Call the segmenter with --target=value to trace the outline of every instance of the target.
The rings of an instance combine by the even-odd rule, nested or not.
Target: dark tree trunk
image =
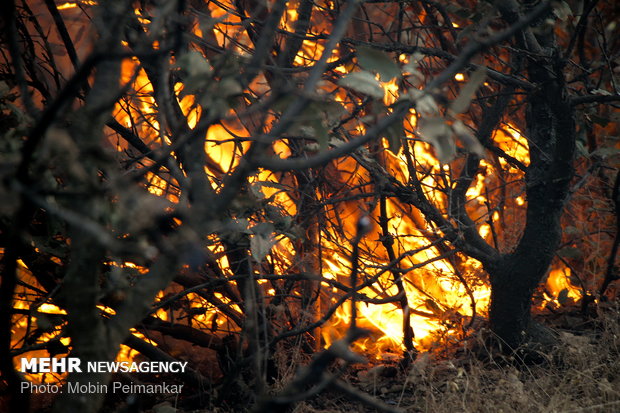
[[[508,272],[503,272],[500,266],[500,274],[490,276],[493,279],[491,292],[490,321],[491,329],[503,343],[512,348],[516,347],[522,342],[530,324],[530,313],[532,289],[524,285],[516,285],[510,280],[518,277]]]
[[[574,172],[572,164],[576,145],[575,109],[570,104],[562,70],[564,66],[556,60],[558,52],[552,31],[537,36],[527,31],[519,42],[522,47],[538,54],[529,58],[527,68],[530,80],[538,87],[528,95],[526,118],[527,125],[526,136],[528,140],[530,159],[525,178],[527,201],[526,221],[523,234],[514,251],[483,263],[489,274],[492,290],[489,316],[492,329],[499,339],[513,349],[532,337],[532,327],[530,314],[532,294],[547,272],[561,240],[561,229],[560,220],[569,190],[569,186]],[[503,11],[504,17],[512,24],[515,17]]]
[[[514,252],[504,255],[495,262],[487,265],[491,283],[491,305],[489,315],[492,330],[508,346],[515,348],[527,338],[530,325],[530,312],[532,295],[535,289],[547,273],[561,239],[561,230],[560,221],[565,195],[564,191],[554,191],[546,184],[531,182],[541,179],[542,172],[530,174],[531,168],[526,179],[528,202],[526,224],[523,236]],[[565,179],[569,180],[571,175],[569,173]]]
[[[528,123],[530,135],[531,161],[526,178],[528,206],[524,232],[517,247],[513,252],[485,265],[490,277],[492,291],[489,317],[492,329],[502,341],[514,348],[525,340],[530,326],[530,311],[532,294],[547,272],[561,239],[560,219],[572,174],[571,162],[574,145],[574,119],[570,110],[563,113],[550,113],[549,104],[543,106],[532,102]],[[543,99],[539,96],[532,99]]]
[[[531,334],[532,329],[531,318],[531,304],[533,292],[545,275],[554,254],[554,249],[540,250],[536,253],[532,248],[529,260],[514,254],[505,257],[489,270],[491,282],[491,304],[489,312],[489,319],[492,330],[503,345],[508,345],[507,349],[514,349],[527,340],[533,338]]]

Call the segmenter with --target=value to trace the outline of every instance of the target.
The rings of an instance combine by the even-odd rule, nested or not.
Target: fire
[[[508,155],[512,156],[527,166],[529,165],[529,153],[527,140],[515,126],[509,123],[507,123],[504,128],[496,130],[494,134],[493,139]],[[506,160],[502,158],[499,159],[503,166],[507,166],[508,164]],[[511,171],[514,169],[511,165]]]
[[[80,6],[80,5],[91,6],[96,4],[96,2],[94,1],[86,0],[83,0],[79,1],[67,2],[57,5],[57,9],[60,10],[64,10],[76,8]]]
[[[436,248],[429,246],[424,235],[428,228],[414,211],[394,200],[388,200],[386,210],[390,218],[389,229],[392,235],[401,234],[396,245],[398,254],[406,254],[410,251],[419,251],[403,260],[399,269],[402,274],[407,300],[412,313],[410,322],[415,334],[415,345],[421,349],[431,347],[437,333],[453,328],[447,318],[472,317],[474,312],[469,294],[474,298],[477,314],[485,314],[490,296],[488,285],[478,284],[470,291],[455,277],[453,265],[446,259],[439,259],[440,253]],[[378,354],[385,350],[399,348],[403,345],[403,312],[396,303],[378,304],[363,301],[358,303],[358,312],[361,319],[359,323],[379,332],[374,343],[367,341],[360,347],[365,350],[371,350]],[[378,277],[377,282],[360,290],[360,294],[370,300],[396,296],[398,292],[389,272],[381,272],[372,268],[381,268],[388,264],[387,257],[378,242],[383,236],[376,224],[366,238],[373,255],[360,263],[369,278]],[[323,247],[333,254],[323,260],[325,278],[346,280],[352,264],[347,256],[339,253],[339,246],[347,243],[339,233],[340,227],[331,230],[329,236],[336,242],[324,242]],[[333,329],[343,329],[350,320],[349,306],[340,306],[330,326],[323,329],[323,337],[328,345],[332,340],[334,335]],[[353,203],[347,208],[338,211],[346,238],[352,239],[359,204]],[[370,179],[352,162],[346,160],[339,163],[339,171],[346,174],[348,182],[366,182]],[[392,173],[400,180],[407,182],[408,176],[404,155],[395,156],[388,153],[387,162]],[[423,162],[428,162],[428,166],[439,174],[441,170],[439,164],[426,146],[417,149]],[[470,258],[465,266],[473,273],[480,273],[482,269],[477,261]],[[437,194],[433,199],[439,202],[444,202],[443,196]],[[379,219],[378,210],[371,215],[376,223]],[[426,182],[431,186],[435,177],[427,177]],[[479,196],[481,188],[472,196]],[[336,297],[332,297],[331,301],[336,302]],[[411,271],[406,267],[417,268]]]
[[[13,326],[12,331],[14,348],[26,348],[31,347],[36,348],[26,353],[30,357],[49,357],[48,351],[42,348],[36,349],[37,345],[52,341],[58,342],[61,347],[69,345],[68,338],[60,336],[64,323],[61,316],[67,314],[64,310],[53,304],[44,302],[37,302],[38,296],[36,291],[41,291],[43,287],[38,282],[23,261],[18,260],[18,277],[21,282],[15,292],[16,300],[14,305]],[[61,380],[63,376],[55,373],[47,373],[45,374],[27,374],[26,377],[30,380],[37,383],[54,383]],[[14,358],[15,368],[19,369],[20,358]]]
[[[542,307],[549,305],[555,307],[565,304],[569,301],[577,302],[579,300],[583,297],[583,291],[579,288],[571,283],[571,272],[570,268],[563,266],[550,270],[546,283],[545,299],[541,304]]]
[[[490,289],[479,261],[442,250],[440,230],[431,225],[418,210],[394,197],[382,200],[374,192],[376,183],[371,173],[350,156],[333,161],[322,170],[311,170],[313,180],[320,176],[330,183],[328,188],[317,188],[310,198],[318,205],[314,231],[321,250],[312,252],[321,282],[320,311],[330,308],[357,287],[359,325],[372,330],[372,338],[357,344],[360,349],[373,352],[378,358],[385,351],[404,349],[404,313],[408,311],[417,349],[432,349],[445,333],[457,335],[472,318],[486,315],[490,299]],[[526,200],[522,182],[524,175],[518,164],[529,166],[528,140],[515,124],[507,120],[492,134],[493,143],[507,155],[494,162],[485,158],[466,193],[466,207],[481,237],[504,251],[514,236],[509,229],[522,221]],[[263,275],[285,276],[299,272],[299,246],[307,235],[297,221],[304,201],[295,191],[298,177],[261,169],[249,178],[248,192],[258,200],[270,200],[269,220],[287,228],[286,236],[272,231],[264,266],[256,262],[256,275],[267,303],[275,301],[278,291]],[[459,166],[460,159],[442,166],[431,144],[420,141],[414,132],[422,115],[411,109],[404,122],[403,148],[396,154],[386,149],[390,146],[385,142],[372,153],[368,149],[360,155],[374,162],[403,186],[416,179],[430,201],[445,217],[449,217],[447,189],[454,186],[452,171]],[[154,88],[147,72],[138,58],[125,58],[122,63],[121,85],[130,90],[115,106],[114,119],[137,135],[151,149],[175,145],[160,122]],[[244,311],[231,295],[215,290],[209,300],[195,291],[184,295],[182,287],[174,286],[158,294],[152,316],[164,321],[184,319],[193,327],[223,335],[240,331],[241,327],[233,318]],[[66,352],[70,341],[61,335],[64,322],[57,321],[66,311],[50,303],[34,301],[35,291],[43,290],[24,264],[20,262],[20,285],[16,295],[14,326],[14,348],[21,348],[35,327],[43,330],[32,345],[56,340]],[[221,190],[223,176],[235,170],[249,147],[252,133],[232,109],[226,109],[223,121],[209,125],[203,147],[209,161],[206,170],[213,191]],[[240,57],[247,57],[252,43],[244,29],[245,17],[238,14],[230,0],[209,3],[212,30],[218,45],[224,49],[233,44],[232,50]],[[311,18],[312,34],[316,39],[304,39],[292,65],[302,69],[314,65],[326,48],[321,36],[331,29],[317,12]],[[583,292],[570,282],[570,268],[555,265],[546,280],[547,302],[555,304],[567,299],[578,301]],[[162,170],[145,172],[144,185],[150,193],[180,205],[182,197],[179,184]],[[183,94],[187,85],[177,81],[171,88],[190,129],[195,129],[203,114],[201,103],[193,94]],[[344,335],[351,320],[350,305],[339,305],[319,333],[325,346]],[[220,240],[213,237],[208,248],[223,278],[234,276]],[[384,92],[383,103],[387,108],[396,103],[404,90],[400,79],[382,81],[377,77]],[[347,111],[356,108],[355,97],[326,81],[319,92],[332,95]],[[273,155],[283,158],[293,156],[292,141],[287,138],[278,138],[270,148]],[[235,221],[251,239],[257,240],[261,216]],[[369,233],[355,247],[356,225],[360,216],[367,216],[372,224]],[[292,7],[282,17],[281,30],[293,33],[299,16]],[[365,133],[368,126],[356,118],[343,125],[352,136]],[[248,88],[247,94],[255,98],[266,89],[264,76],[260,76]],[[117,360],[133,360],[139,352],[123,345]],[[171,308],[166,301],[175,294],[182,295],[186,308]],[[62,382],[63,376],[27,375],[28,380]],[[353,62],[335,67],[334,73],[342,75],[356,69]],[[134,329],[131,334],[157,347],[157,341]],[[360,277],[357,286],[350,285],[350,275],[354,267],[359,269]],[[57,8],[63,10],[94,2],[65,2]],[[120,267],[147,270],[132,262],[110,263]],[[197,23],[193,28],[195,36],[205,36],[206,28]],[[114,315],[113,307],[100,306],[102,316]],[[329,62],[338,61],[342,52],[337,48],[329,58]],[[352,249],[360,248],[359,261],[351,262]],[[410,56],[402,54],[397,57],[401,65],[409,64]],[[118,140],[118,151],[130,150],[124,141]],[[30,358],[48,351],[36,349],[27,353]],[[459,73],[453,77],[458,82],[465,82],[465,74]],[[266,114],[267,123],[275,120],[275,114]],[[169,63],[174,66],[180,57],[176,55]],[[402,308],[402,297],[409,308]]]

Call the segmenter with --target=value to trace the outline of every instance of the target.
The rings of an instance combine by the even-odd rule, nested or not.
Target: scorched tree
[[[218,396],[212,403],[256,402],[256,411],[274,411],[326,386],[324,371],[334,359],[359,360],[347,347],[370,331],[366,348],[386,344],[405,350],[406,361],[450,335],[460,338],[487,313],[492,331],[506,350],[550,337],[531,322],[532,299],[539,305],[581,299],[587,304],[603,296],[616,279],[617,230],[612,209],[618,207],[617,105],[618,42],[613,3],[594,1],[397,1],[387,0],[83,1],[13,0],[2,2],[0,81],[1,178],[0,235],[2,250],[0,297],[0,366],[15,408],[28,403],[19,383],[26,378],[12,366],[19,357],[44,353],[77,357],[85,362],[113,360],[120,355],[167,361],[183,356],[192,367],[181,377],[196,394],[182,396],[188,406]],[[311,353],[329,347],[277,397],[270,397],[270,384],[284,373],[287,357],[297,364],[292,347]],[[64,393],[54,402],[56,411],[97,411],[104,401],[103,393],[80,398]],[[596,237],[607,252],[603,267],[586,258],[588,237]],[[109,373],[69,374],[68,382],[108,382]],[[562,236],[562,218],[568,204],[573,217],[587,217]],[[553,279],[564,288],[544,292],[549,273],[572,273]],[[597,208],[578,198],[583,188],[597,195]]]

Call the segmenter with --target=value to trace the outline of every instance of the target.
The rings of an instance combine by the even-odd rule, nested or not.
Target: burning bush
[[[284,407],[336,379],[326,372],[337,358],[351,364],[360,360],[349,348],[378,359],[399,358],[405,368],[419,351],[431,351],[458,343],[488,320],[497,342],[508,352],[532,341],[549,342],[548,334],[530,319],[531,308],[552,310],[580,302],[583,309],[615,296],[619,193],[616,90],[617,50],[612,14],[592,1],[578,11],[565,2],[422,2],[294,1],[65,2],[33,1],[4,3],[0,94],[2,141],[0,231],[2,242],[2,373],[16,406],[28,403],[21,382],[85,385],[110,381],[111,372],[90,371],[68,375],[22,374],[14,368],[22,357],[72,356],[85,363],[99,361],[188,361],[189,369],[173,379],[188,385],[182,397],[189,407],[212,397],[223,403],[248,402],[265,411]],[[105,399],[102,391],[84,399],[65,392],[54,402],[58,411],[95,411]],[[305,371],[292,380],[291,368],[319,353]],[[283,381],[289,382],[277,397],[267,396]],[[144,381],[162,381],[161,375],[140,377]],[[108,396],[108,403],[128,402]]]

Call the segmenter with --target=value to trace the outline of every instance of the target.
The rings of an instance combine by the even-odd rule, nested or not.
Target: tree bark
[[[492,290],[491,304],[489,316],[492,329],[500,339],[514,349],[529,338],[531,298],[534,290],[546,274],[561,240],[561,227],[560,220],[567,197],[574,170],[572,165],[576,143],[575,113],[569,101],[561,65],[557,63],[557,49],[553,44],[552,33],[538,41],[547,46],[544,50],[537,45],[536,49],[544,52],[542,56],[531,58],[528,64],[529,78],[539,86],[528,96],[526,118],[530,160],[525,179],[527,200],[526,222],[523,234],[513,252],[501,256],[497,261],[484,263],[490,277]]]
[[[491,274],[492,283],[491,288],[491,304],[489,313],[491,329],[499,339],[501,343],[513,348],[517,347],[524,340],[531,321],[530,315],[532,290],[524,285],[516,285],[510,279],[518,279],[515,273],[503,272],[504,269],[500,267],[497,274]]]

